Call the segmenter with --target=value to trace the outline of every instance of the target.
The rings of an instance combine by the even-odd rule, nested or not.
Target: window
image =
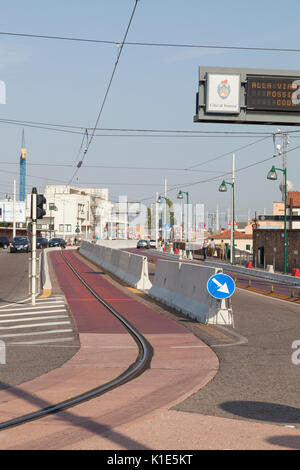
[[[62,233],[65,231],[65,232],[71,232],[72,230],[72,225],[70,224],[60,224],[59,227],[59,232]],[[65,230],[64,229],[65,227]]]
[[[246,246],[246,249],[247,251],[251,251],[251,247],[248,243]]]

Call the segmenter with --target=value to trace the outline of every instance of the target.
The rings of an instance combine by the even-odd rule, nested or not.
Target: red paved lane
[[[78,329],[78,333],[126,333],[126,330],[122,324],[103,306],[99,302],[85,287],[66,264],[58,250],[50,255],[59,282],[65,295]],[[82,264],[81,271],[91,271],[87,266]],[[75,256],[71,252],[71,256],[67,256],[71,263]],[[90,277],[95,276],[96,273],[90,272]]]
[[[133,440],[127,439],[126,432],[120,434],[117,430],[120,425],[131,423],[140,423],[145,417],[166,409],[202,387],[214,377],[218,369],[218,360],[212,350],[184,328],[171,321],[132,297],[109,281],[99,269],[93,270],[73,251],[64,251],[65,255],[80,272],[81,276],[107,301],[114,307],[134,326],[142,332],[153,346],[154,352],[150,368],[134,380],[106,394],[58,414],[11,429],[0,435],[0,448],[10,449],[91,448],[123,448],[134,449],[148,447],[139,437]],[[138,351],[136,344],[126,330],[120,326],[118,321],[86,291],[58,252],[52,252],[51,256],[58,279],[69,303],[80,333],[81,348],[75,356],[62,367],[28,383],[0,394],[0,417],[10,419],[63,400],[92,389],[117,377],[135,361]],[[161,436],[160,427],[153,432],[160,437],[162,448],[171,433]],[[182,435],[189,435],[185,430]],[[89,441],[95,438],[96,442]]]
[[[100,270],[93,270],[79,258],[74,250],[63,251],[66,258],[79,273],[82,278],[106,301],[119,313],[123,316],[137,329],[143,334],[160,334],[169,333],[188,334],[187,330],[173,321],[160,315],[155,311],[131,297],[121,290],[116,287],[104,277],[104,273]],[[79,332],[117,332],[115,333],[124,332],[124,327],[120,326],[119,322],[94,298],[80,282],[61,257],[59,251],[51,253],[52,261],[62,288],[78,326]]]

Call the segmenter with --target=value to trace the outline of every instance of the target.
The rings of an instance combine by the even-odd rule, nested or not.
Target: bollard
[[[273,293],[274,291],[274,287],[272,284],[271,287],[270,293]]]
[[[291,298],[294,298],[294,290],[292,290],[291,293]]]
[[[248,286],[250,289],[251,285],[251,280],[248,280]]]

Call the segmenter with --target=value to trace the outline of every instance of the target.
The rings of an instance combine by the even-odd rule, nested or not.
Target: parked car
[[[4,248],[4,249],[8,248],[9,244],[10,244],[8,238],[4,236],[1,236],[0,239],[0,247]]]
[[[52,238],[49,242],[49,247],[60,247],[65,248],[66,246],[66,241],[64,239],[60,238]]]
[[[146,249],[150,248],[150,244],[149,240],[139,240],[137,244],[137,248],[148,248]]]
[[[151,238],[149,242],[150,248],[157,248],[157,244],[156,240],[152,239]]]
[[[27,237],[17,236],[15,237],[14,237],[10,247],[10,251],[11,253],[16,252],[29,252],[31,249],[31,247],[29,239]]]
[[[47,248],[49,243],[48,240],[48,239],[41,237],[37,237],[36,242],[36,247],[39,248]]]

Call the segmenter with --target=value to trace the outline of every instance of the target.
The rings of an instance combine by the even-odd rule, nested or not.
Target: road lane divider
[[[150,297],[180,312],[186,316],[205,324],[233,325],[233,317],[232,308],[227,306],[225,300],[219,300],[214,298],[208,293],[207,284],[210,278],[216,274],[223,271],[218,268],[208,267],[194,264],[180,263],[159,259],[157,263],[153,284],[148,293]]]
[[[147,257],[111,248],[93,244],[85,241],[83,241],[79,250],[80,254],[100,267],[111,273],[132,287],[144,291],[148,290],[153,286],[149,279],[148,265],[148,261]]]

